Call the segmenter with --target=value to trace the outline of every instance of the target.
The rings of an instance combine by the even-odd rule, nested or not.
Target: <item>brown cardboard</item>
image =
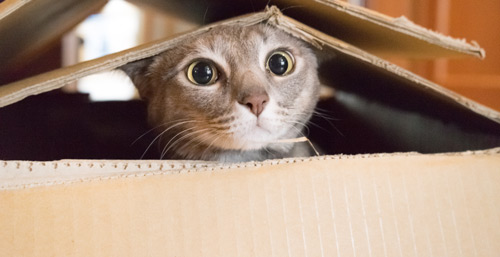
[[[266,0],[253,0],[251,4],[244,0],[222,0],[201,2],[196,0],[180,1],[149,0],[147,1],[134,1],[138,4],[146,4],[193,21],[200,24],[230,18],[237,14],[242,14],[263,9],[268,4],[276,5],[280,8],[285,10],[287,15],[298,20],[327,34],[374,54],[386,56],[393,55],[420,58],[453,57],[461,57],[469,55],[484,58],[484,50],[474,43],[470,44],[463,40],[454,39],[426,29],[412,23],[403,17],[393,18],[377,13],[361,7],[350,5],[342,1],[332,0],[278,0],[270,2]],[[104,5],[107,1],[101,0],[55,1],[51,0],[8,0],[0,5],[0,34],[5,36],[0,38],[0,55],[3,60],[0,64],[0,69],[13,65],[56,40],[65,32],[87,16]],[[299,8],[287,8],[291,6]]]
[[[276,7],[270,7],[266,11],[234,18],[206,26],[189,33],[172,38],[142,45],[125,51],[57,70],[0,87],[0,107],[9,105],[27,97],[56,89],[87,75],[102,71],[112,70],[126,63],[151,56],[182,43],[184,39],[204,32],[214,26],[225,24],[234,24],[249,25],[265,21],[267,24],[275,26],[309,43],[317,49],[317,55],[323,59],[320,69],[320,75],[325,85],[336,89],[335,97],[326,109],[336,115],[347,115],[346,120],[359,120],[368,124],[354,124],[359,134],[366,134],[366,131],[379,131],[372,140],[364,140],[354,134],[347,138],[354,141],[344,142],[344,147],[339,148],[319,138],[319,142],[326,143],[320,146],[327,149],[327,153],[354,153],[415,151],[429,153],[485,149],[500,146],[500,113],[476,103],[362,50],[340,40],[329,36],[302,23],[283,15]],[[361,147],[346,151],[347,144]],[[64,155],[58,158],[75,158]],[[334,140],[345,140],[345,136]],[[352,126],[346,130],[355,131]],[[341,105],[336,108],[331,105]],[[365,144],[372,145],[365,148]],[[341,113],[340,109],[346,109]]]
[[[500,145],[500,114],[391,64],[357,47],[281,14],[275,7],[265,11],[212,24],[179,37],[163,40],[0,87],[0,106],[6,108],[27,97],[62,87],[67,83],[96,72],[114,69],[126,63],[154,55],[214,26],[236,23],[249,25],[265,21],[310,43],[328,57],[321,74],[328,86],[334,87],[337,107],[345,108],[373,131],[387,132],[385,142],[400,141],[418,150],[428,147],[437,152],[461,151],[465,148],[482,150],[457,153],[424,154],[408,153],[361,155],[335,155],[231,164],[185,161],[139,160],[59,160],[44,162],[22,161],[0,161],[0,256],[331,256],[495,256],[499,253],[500,229],[500,148],[491,148]],[[361,24],[383,20],[384,16],[332,0],[331,6],[343,17],[356,17]],[[465,51],[451,50],[438,40],[432,48],[460,53]],[[372,83],[359,84],[351,74],[353,70],[363,79]],[[409,142],[415,135],[426,139],[419,143]],[[401,26],[404,35],[404,27],[411,31],[413,27],[404,21]],[[407,137],[399,135],[397,131],[416,132]],[[395,25],[386,25],[382,30],[392,29]],[[431,33],[417,29],[417,33]]]
[[[45,49],[48,45],[58,41],[61,36],[84,19],[94,12],[100,9],[107,2],[102,0],[66,1],[36,0],[37,1],[25,0],[8,0],[0,4],[0,35],[3,35],[0,39],[0,56],[3,60],[0,64],[0,71],[17,64],[19,60],[28,59],[38,52]]]
[[[342,156],[331,156],[225,165],[206,163],[155,161],[97,161],[67,160],[52,162],[0,162],[0,190],[0,247],[2,256],[496,256],[500,250],[500,197],[500,148],[487,151],[432,155],[409,154]]]
[[[229,18],[245,13],[253,12],[263,9],[266,5],[275,5],[286,15],[320,31],[376,55],[381,55],[385,56],[392,55],[417,58],[458,57],[470,55],[483,58],[485,53],[476,43],[468,44],[464,39],[460,40],[445,36],[414,24],[404,17],[393,18],[362,7],[345,3],[348,1],[328,0],[253,0],[249,3],[245,0],[224,0],[200,2],[196,0],[173,1],[153,0],[133,0],[134,3],[151,5],[166,12],[183,17],[197,23],[202,24]]]
[[[459,57],[466,55],[470,55],[481,58],[485,56],[484,50],[479,47],[475,42],[468,44],[465,39],[461,40],[446,36],[422,27],[415,24],[403,16],[395,18],[372,11],[363,7],[349,4],[345,1],[329,0],[301,1],[277,1],[283,4],[279,7],[292,6],[300,6],[285,11],[287,15],[321,31],[329,35],[340,39],[366,51],[379,56],[393,56],[418,58]]]
[[[369,63],[386,70],[398,76],[404,77],[421,87],[434,91],[456,102],[495,120],[498,118],[498,113],[472,102],[445,89],[364,51],[337,39],[329,36],[283,15],[275,8],[269,8],[267,11],[233,19],[212,25],[206,26],[198,30],[170,40],[162,40],[144,45],[128,50],[54,71],[0,87],[0,107],[16,102],[30,95],[34,95],[62,87],[68,83],[90,74],[113,69],[132,61],[152,56],[176,45],[187,37],[192,36],[207,30],[214,26],[235,23],[249,25],[268,20],[269,24],[274,25],[310,43],[318,48],[330,48],[340,51],[360,60]]]

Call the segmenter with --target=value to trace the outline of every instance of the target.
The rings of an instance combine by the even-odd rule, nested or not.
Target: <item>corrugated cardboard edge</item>
[[[20,0],[22,1],[16,0],[8,0],[3,3],[0,3],[0,20],[9,15],[13,12],[20,8],[31,1],[32,0]]]
[[[0,76],[5,76],[10,77],[9,73],[16,73],[38,56],[49,49],[56,46],[64,34],[69,31],[79,23],[93,13],[97,12],[108,2],[105,0],[71,0],[61,1],[47,0],[25,1],[8,1],[5,3],[0,3],[0,33],[2,36],[0,39],[0,54],[2,61],[0,64]]]
[[[433,83],[399,67],[364,51],[309,27],[284,15],[275,7],[271,7],[262,12],[247,15],[212,24],[180,36],[163,40],[157,41],[103,57],[46,73],[30,78],[9,84],[0,87],[0,108],[19,101],[31,95],[35,95],[60,88],[69,83],[91,74],[114,69],[129,62],[153,56],[175,46],[187,38],[195,36],[217,26],[238,24],[247,26],[264,21],[288,32],[321,49],[324,44],[330,47],[409,80],[445,98],[492,120],[500,123],[500,114],[494,110],[484,106]]]
[[[425,28],[415,24],[404,17],[394,18],[382,14],[363,7],[350,4],[351,3],[335,0],[315,0],[313,1],[337,10],[344,15],[349,15],[406,35],[410,36],[418,40],[422,40],[431,44],[439,46],[452,51],[481,58],[485,58],[485,51],[475,42],[468,43],[465,39],[456,39]],[[32,0],[23,0],[11,1],[7,0],[3,5],[7,7],[2,8],[0,4],[0,20],[30,2]],[[292,2],[288,4],[294,4]]]
[[[487,150],[452,153],[426,154],[420,154],[415,152],[348,155],[332,155],[302,158],[290,158],[270,160],[259,162],[233,163],[226,163],[199,161],[163,160],[65,160],[44,162],[24,161],[0,161],[0,190],[8,190],[57,185],[80,183],[100,180],[104,180],[174,174],[202,172],[221,172],[227,170],[238,170],[256,167],[263,167],[288,164],[299,162],[306,162],[328,160],[361,159],[388,158],[386,159],[410,158],[418,156],[423,156],[431,158],[440,157],[475,156],[500,156],[500,148],[492,148]]]
[[[425,28],[414,23],[403,16],[397,18],[393,18],[366,8],[335,0],[315,0],[315,1],[344,12],[348,14],[381,26],[432,44],[440,46],[447,49],[478,57],[484,59],[486,55],[485,51],[474,41],[469,44],[465,39],[459,39],[444,35],[438,32]]]
[[[178,44],[187,38],[195,36],[209,30],[213,27],[223,25],[241,24],[246,26],[258,23],[270,18],[276,12],[266,11],[232,19],[212,24],[179,36],[156,41],[142,45],[137,47],[113,54],[56,70],[42,74],[16,82],[1,86],[0,89],[0,108],[12,104],[32,95],[36,95],[63,87],[67,84],[89,75],[104,71],[112,70],[125,64],[133,61],[153,56],[170,48]]]
[[[18,190],[0,191],[0,255],[11,256],[439,256],[498,256],[500,232],[500,173],[497,169],[500,157],[478,155],[466,156],[434,157],[418,155],[399,158],[320,160],[242,169],[118,179]]]
[[[333,38],[321,32],[309,27],[286,16],[277,14],[270,18],[276,26],[301,39],[317,47],[322,45],[326,45],[332,48],[388,71],[398,76],[402,77],[419,85],[424,89],[428,89],[436,94],[448,99],[465,107],[496,122],[500,123],[500,113],[494,110],[456,93],[421,77],[396,65],[382,59],[344,42]]]
[[[311,158],[288,163],[283,160],[258,166],[210,169],[181,173],[87,181],[68,184],[12,190],[0,190],[0,255],[9,256],[392,256],[497,256],[500,251],[500,189],[499,154],[462,154],[454,155],[386,155],[370,157],[348,156],[338,159]],[[59,173],[67,172],[65,168],[60,167]]]

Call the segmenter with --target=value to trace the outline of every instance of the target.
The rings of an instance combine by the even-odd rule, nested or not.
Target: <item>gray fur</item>
[[[311,116],[317,102],[319,93],[319,82],[317,74],[317,63],[315,55],[303,42],[271,26],[260,24],[248,27],[238,26],[223,26],[215,28],[157,56],[121,67],[131,78],[143,99],[148,102],[148,117],[150,122],[157,130],[163,158],[214,160],[233,162],[289,157],[298,152],[304,152],[291,143],[271,143],[277,140],[294,138],[302,136],[301,131]],[[213,60],[219,71],[219,78],[215,84],[208,86],[200,86],[190,83],[186,76],[186,70],[192,61],[200,58]],[[294,70],[288,75],[279,77],[266,70],[267,56],[276,49],[288,50],[295,58]],[[270,99],[260,115],[255,115],[239,101],[256,93],[265,94]]]

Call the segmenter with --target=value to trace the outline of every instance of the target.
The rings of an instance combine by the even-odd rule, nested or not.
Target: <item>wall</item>
[[[414,21],[418,24],[458,38],[466,38],[469,42],[475,39],[486,51],[486,59],[482,60],[471,59],[455,60],[434,60],[436,61],[393,59],[392,61],[424,77],[436,82],[483,104],[500,111],[500,43],[500,19],[496,18],[500,5],[500,0],[484,0],[480,2],[464,0],[441,0],[437,1],[431,0],[366,0],[366,7],[396,17],[403,15]]]

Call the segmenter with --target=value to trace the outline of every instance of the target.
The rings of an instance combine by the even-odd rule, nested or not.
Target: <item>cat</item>
[[[137,88],[142,99],[147,102],[149,123],[159,132],[155,140],[160,142],[161,157],[171,159],[188,159],[232,162],[259,161],[267,159],[302,156],[311,154],[309,147],[305,144],[278,142],[279,141],[303,136],[302,131],[311,117],[318,101],[320,84],[317,71],[317,59],[312,50],[302,41],[270,25],[258,24],[249,26],[227,25],[212,28],[200,35],[193,36],[180,45],[155,56],[124,65],[119,68],[128,75]]]

